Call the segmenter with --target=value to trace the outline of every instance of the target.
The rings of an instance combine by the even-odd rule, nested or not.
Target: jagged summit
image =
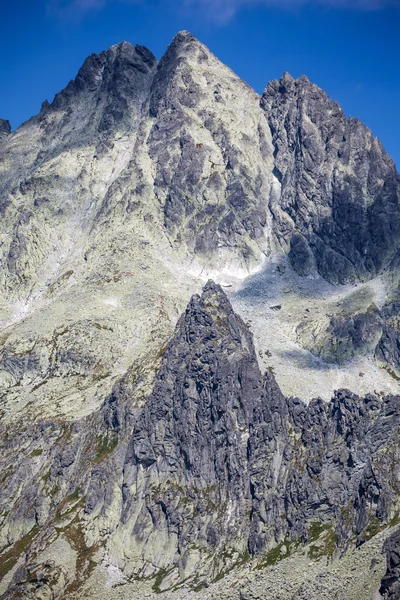
[[[153,54],[145,46],[133,45],[124,41],[111,47],[99,54],[93,54],[88,57],[80,69],[75,79],[71,81],[65,89],[55,96],[51,107],[59,109],[74,96],[84,93],[103,93],[111,92],[115,98],[123,96],[129,89],[124,89],[131,80],[139,79],[138,84],[141,76],[145,76],[153,70],[157,63]]]
[[[329,405],[317,398],[307,408],[300,400],[284,398],[271,373],[261,376],[249,329],[235,312],[221,287],[209,280],[201,295],[193,295],[176,327],[163,359],[154,387],[135,426],[124,463],[124,481],[123,518],[110,545],[112,561],[121,561],[120,541],[125,529],[133,533],[124,539],[124,572],[132,576],[148,576],[160,572],[160,590],[167,589],[180,580],[189,581],[200,572],[204,578],[231,567],[247,551],[255,559],[284,538],[294,549],[308,540],[313,541],[315,521],[320,520],[329,532],[329,550],[324,550],[331,558],[354,538],[360,546],[369,536],[369,524],[379,512],[379,520],[389,522],[395,512],[396,502],[391,502],[390,465],[380,461],[382,448],[396,444],[399,413],[398,397],[358,397],[345,390],[337,392]],[[347,507],[346,511],[336,509],[339,503]]]
[[[292,84],[295,80],[290,73],[286,72],[284,72],[280,80],[279,81],[280,85],[284,86],[288,86]]]
[[[177,49],[181,47],[184,48],[188,45],[196,45],[206,50],[206,52],[211,53],[209,49],[197,38],[190,31],[186,30],[181,30],[175,34],[165,52],[164,55],[168,53],[172,48]]]
[[[11,126],[9,121],[8,120],[0,119],[0,140],[9,135],[11,131]]]
[[[400,242],[400,180],[394,164],[378,140],[364,124],[352,118],[347,118],[338,103],[331,100],[323,90],[303,76],[295,80],[285,74],[280,81],[271,81],[264,92],[261,103],[273,133],[275,171],[281,183],[280,205],[298,230],[290,236],[290,256],[293,267],[302,275],[308,274],[316,267],[320,274],[333,283],[346,283],[350,281],[365,280],[377,275],[392,261]]]
[[[179,32],[158,64],[150,50],[123,42],[85,60],[75,79],[34,117],[11,134],[8,122],[1,120],[0,171],[0,535],[1,600],[53,598],[147,597],[170,588],[165,598],[190,596],[181,584],[199,590],[199,598],[264,598],[266,591],[284,600],[341,596],[356,600],[378,588],[382,541],[400,515],[399,433],[400,321],[400,237],[399,178],[391,160],[366,126],[345,116],[337,103],[304,77],[295,80],[288,74],[268,85],[262,98],[188,32]],[[138,592],[112,586],[139,577]],[[254,575],[261,578],[261,592],[253,594]],[[221,587],[206,589],[219,579]],[[398,552],[395,539],[389,552]],[[346,552],[362,544],[360,552]]]
[[[186,30],[182,30],[178,32],[177,32],[173,38],[172,43],[176,42],[178,43],[184,41],[196,41],[199,43],[201,43],[190,31]]]

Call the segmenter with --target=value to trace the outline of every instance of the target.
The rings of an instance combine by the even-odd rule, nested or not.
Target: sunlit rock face
[[[257,566],[264,570],[290,556],[293,560],[335,558],[356,547],[374,548],[398,522],[398,451],[400,352],[399,177],[390,158],[362,122],[345,118],[341,108],[305,77],[270,82],[261,97],[188,32],[178,33],[159,62],[148,49],[123,42],[87,59],[75,78],[31,119],[11,133],[9,121],[0,120],[0,466],[0,597],[5,598],[79,598],[84,586],[107,572],[108,583],[142,579],[154,593],[183,584],[199,590],[228,574]],[[362,576],[366,587],[375,585],[374,577],[367,568]],[[341,577],[351,577],[351,566],[337,568]],[[246,570],[251,593],[255,575]],[[92,597],[103,597],[95,582]],[[234,586],[235,599],[246,597]]]

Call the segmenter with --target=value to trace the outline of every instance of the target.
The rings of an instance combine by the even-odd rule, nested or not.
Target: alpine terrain
[[[178,33],[159,62],[147,48],[123,42],[87,58],[74,80],[13,133],[7,120],[0,119],[0,600],[139,600],[146,598],[217,600],[399,600],[400,587],[400,177],[391,158],[363,122],[345,116],[340,106],[305,76],[295,80],[288,73],[269,83],[261,97],[189,33]]]

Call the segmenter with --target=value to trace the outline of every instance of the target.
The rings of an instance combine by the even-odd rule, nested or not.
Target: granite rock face
[[[242,270],[249,269],[256,264],[262,252],[269,253],[272,242],[268,235],[268,199],[272,192],[272,149],[270,132],[259,107],[259,98],[249,86],[239,79],[188,32],[181,32],[176,36],[159,63],[150,91],[149,108],[151,127],[147,140],[149,156],[156,168],[154,183],[154,195],[163,208],[163,222],[173,244],[178,247],[187,245],[191,253],[206,260],[213,256],[216,263],[231,262]]]
[[[384,551],[386,552],[387,566],[387,570],[385,575],[382,580],[380,592],[385,600],[397,600],[400,596],[400,531],[397,531],[390,536],[384,545]]]
[[[374,277],[390,262],[397,250],[400,238],[399,177],[393,162],[365,125],[355,118],[346,118],[338,103],[333,101],[304,75],[295,81],[287,72],[280,80],[270,82],[263,94],[262,103],[273,136],[275,171],[281,185],[280,207],[287,215],[288,226],[282,222],[281,234],[291,245],[290,256],[293,267],[301,274],[306,274],[310,268],[311,253],[321,275],[333,283],[341,283]]]
[[[383,312],[384,322],[383,334],[376,348],[375,355],[378,361],[381,361],[387,368],[392,369],[394,374],[400,373],[400,302],[394,302],[389,304],[385,307]]]
[[[0,142],[4,139],[10,134],[11,130],[11,126],[9,121],[8,120],[0,119]]]
[[[52,103],[44,102],[39,117],[42,130],[49,136],[61,135],[63,144],[76,140],[81,144],[87,143],[88,135],[104,135],[111,131],[131,126],[133,120],[138,117],[141,105],[145,100],[157,63],[156,59],[148,49],[140,45],[133,46],[127,42],[122,42],[99,54],[93,54],[87,58],[75,78],[61,92],[56,95]],[[79,125],[78,130],[71,127],[72,121]]]
[[[313,314],[314,289],[308,288],[308,311],[289,322],[300,351],[308,350],[325,361],[343,364],[360,356],[371,357],[395,379],[400,371],[399,319],[399,182],[394,166],[372,134],[356,120],[345,118],[339,106],[305,78],[295,81],[288,75],[270,84],[261,98],[187,31],[177,34],[159,63],[148,49],[123,42],[87,59],[75,79],[35,116],[12,133],[7,121],[0,121],[0,598],[73,598],[98,563],[122,579],[153,578],[155,592],[183,583],[197,589],[246,564],[266,568],[301,549],[313,561],[338,556],[399,522],[399,395],[339,390],[328,404],[317,398],[308,404],[282,393],[271,368],[262,374],[260,339],[272,335],[266,320],[254,343],[246,310],[236,314],[222,288],[210,280],[200,296],[196,294],[210,275],[232,287],[263,265],[284,295],[266,307],[278,319],[287,309],[291,287],[279,283],[285,267],[273,271],[274,259],[291,262],[289,283],[322,281],[332,298],[333,313],[325,307]],[[353,303],[349,289],[327,284],[355,282],[356,292],[366,292],[362,282],[373,277],[374,295]],[[287,329],[282,328],[280,354],[286,354]],[[258,318],[265,310],[255,302]]]
[[[245,551],[254,556],[285,540],[289,543],[310,540],[319,526],[328,538],[321,552],[333,553],[337,547],[364,543],[376,522],[388,522],[397,514],[400,473],[396,466],[400,410],[399,397],[357,397],[345,390],[338,392],[330,404],[315,399],[307,408],[299,399],[285,399],[271,374],[261,376],[249,331],[233,311],[221,288],[209,281],[201,297],[194,296],[177,326],[175,336],[166,353],[153,391],[135,425],[124,468],[125,504],[122,520],[133,532],[132,547],[136,563],[147,575],[155,567],[168,570],[178,561],[181,575],[188,576],[204,557],[236,556],[238,562]],[[154,565],[154,555],[159,556],[160,564]],[[152,555],[152,566],[145,564]]]
[[[326,328],[317,333],[313,324],[309,326],[303,323],[298,326],[297,331],[302,345],[316,355],[321,357],[328,363],[344,364],[359,354],[370,355],[378,351],[386,342],[386,354],[382,356],[382,363],[398,364],[398,360],[389,331],[389,326],[384,325],[385,321],[376,306],[371,306],[368,312],[364,312],[330,317]],[[389,340],[385,341],[389,335]]]

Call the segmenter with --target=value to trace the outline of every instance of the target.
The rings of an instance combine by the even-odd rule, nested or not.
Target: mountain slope
[[[296,81],[286,73],[280,81],[270,82],[264,92],[262,102],[273,136],[276,175],[282,183],[280,206],[291,219],[290,256],[292,264],[300,274],[309,274],[314,264],[322,276],[336,284],[374,277],[387,267],[398,249],[400,239],[399,176],[393,162],[367,127],[355,118],[346,118],[338,103],[331,101],[325,93],[304,76]]]
[[[221,287],[209,282],[200,297],[194,295],[177,325],[175,333],[162,358],[153,389],[142,410],[138,412],[135,398],[141,377],[132,373],[112,394],[97,413],[68,426],[45,420],[18,436],[6,435],[3,455],[14,458],[2,499],[9,511],[2,527],[3,543],[21,537],[29,552],[12,576],[3,598],[33,598],[50,584],[53,595],[71,592],[89,576],[96,558],[118,567],[127,578],[156,576],[155,589],[171,588],[183,581],[192,586],[217,578],[221,573],[251,561],[253,570],[276,562],[276,545],[290,555],[308,543],[307,553],[311,559],[330,558],[371,538],[374,533],[398,523],[399,495],[398,445],[400,397],[357,397],[342,389],[329,404],[317,399],[307,407],[298,399],[285,399],[270,373],[261,376],[250,332],[234,312]],[[53,562],[44,564],[49,553],[55,554]],[[5,571],[13,566],[11,555]]]
[[[398,410],[400,365],[399,308],[399,177],[391,160],[366,126],[351,118],[305,77],[270,82],[261,98],[187,31],[178,33],[159,63],[148,49],[123,42],[87,59],[75,79],[36,115],[11,134],[8,121],[0,120],[0,398],[2,473],[0,526],[1,598],[79,597],[82,585],[106,570],[120,580],[151,577],[155,592],[182,584],[200,588],[234,569],[253,574],[287,558],[294,561],[331,561],[340,570],[356,547],[375,554],[398,521]],[[371,580],[363,575],[365,584],[377,590],[378,569]],[[196,294],[210,276],[227,289],[209,281],[200,297]]]

